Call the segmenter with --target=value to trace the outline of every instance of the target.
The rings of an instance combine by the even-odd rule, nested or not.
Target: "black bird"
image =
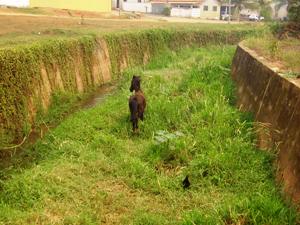
[[[190,184],[189,177],[187,174],[185,178],[182,182],[183,188],[186,189],[190,187]]]
[[[202,173],[202,177],[206,177],[208,174],[208,170],[204,170]]]

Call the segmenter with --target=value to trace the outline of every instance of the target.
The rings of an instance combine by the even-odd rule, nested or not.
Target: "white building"
[[[189,17],[211,19],[220,19],[220,13],[221,3],[217,0],[112,0],[113,8],[120,8],[121,10],[133,12],[141,12],[145,13],[162,14],[166,8],[170,8],[170,15],[176,17]]]
[[[151,13],[152,11],[152,6],[149,0],[112,0],[112,7],[116,9],[118,9],[118,8],[122,10],[132,12],[136,12]]]
[[[221,4],[218,0],[153,0],[151,1],[153,10],[160,11],[159,6],[162,11],[162,7],[169,7],[171,10],[171,16],[182,17],[190,17],[208,19],[218,19],[220,18],[220,14]],[[163,5],[161,4],[164,3]]]
[[[29,0],[0,0],[0,6],[5,6],[20,7],[29,7],[30,3]]]

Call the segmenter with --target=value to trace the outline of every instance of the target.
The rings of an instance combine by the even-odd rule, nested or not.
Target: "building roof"
[[[205,1],[203,0],[152,0],[149,2],[154,3],[177,3],[192,4],[201,4]]]
[[[182,4],[190,4],[199,5],[205,2],[207,0],[150,0],[150,2],[156,4],[154,3],[158,3],[173,4],[171,3],[175,4],[173,3]],[[220,0],[216,0],[216,1],[220,3]]]

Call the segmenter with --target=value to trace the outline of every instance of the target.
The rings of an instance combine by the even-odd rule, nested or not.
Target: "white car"
[[[264,17],[255,15],[256,14],[251,14],[253,15],[249,15],[248,19],[251,21],[259,21],[264,20]]]

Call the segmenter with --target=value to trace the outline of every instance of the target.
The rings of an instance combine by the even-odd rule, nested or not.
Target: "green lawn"
[[[234,106],[234,87],[230,77],[230,65],[236,47],[230,46],[185,49],[178,53],[168,52],[152,60],[150,64],[142,68],[135,68],[127,71],[119,83],[118,90],[103,103],[93,108],[79,111],[71,115],[56,128],[33,146],[24,150],[20,155],[13,158],[11,165],[1,170],[0,215],[0,224],[138,224],[142,225],[151,224],[212,224],[296,224],[297,218],[296,212],[289,203],[285,203],[274,181],[273,154],[256,149],[254,143],[255,138],[250,115],[241,113]],[[133,74],[142,75],[142,86],[148,102],[144,122],[140,124],[140,135],[133,135],[129,121],[128,99],[130,79]],[[183,190],[181,183],[186,175],[190,175],[191,185],[190,190]]]

